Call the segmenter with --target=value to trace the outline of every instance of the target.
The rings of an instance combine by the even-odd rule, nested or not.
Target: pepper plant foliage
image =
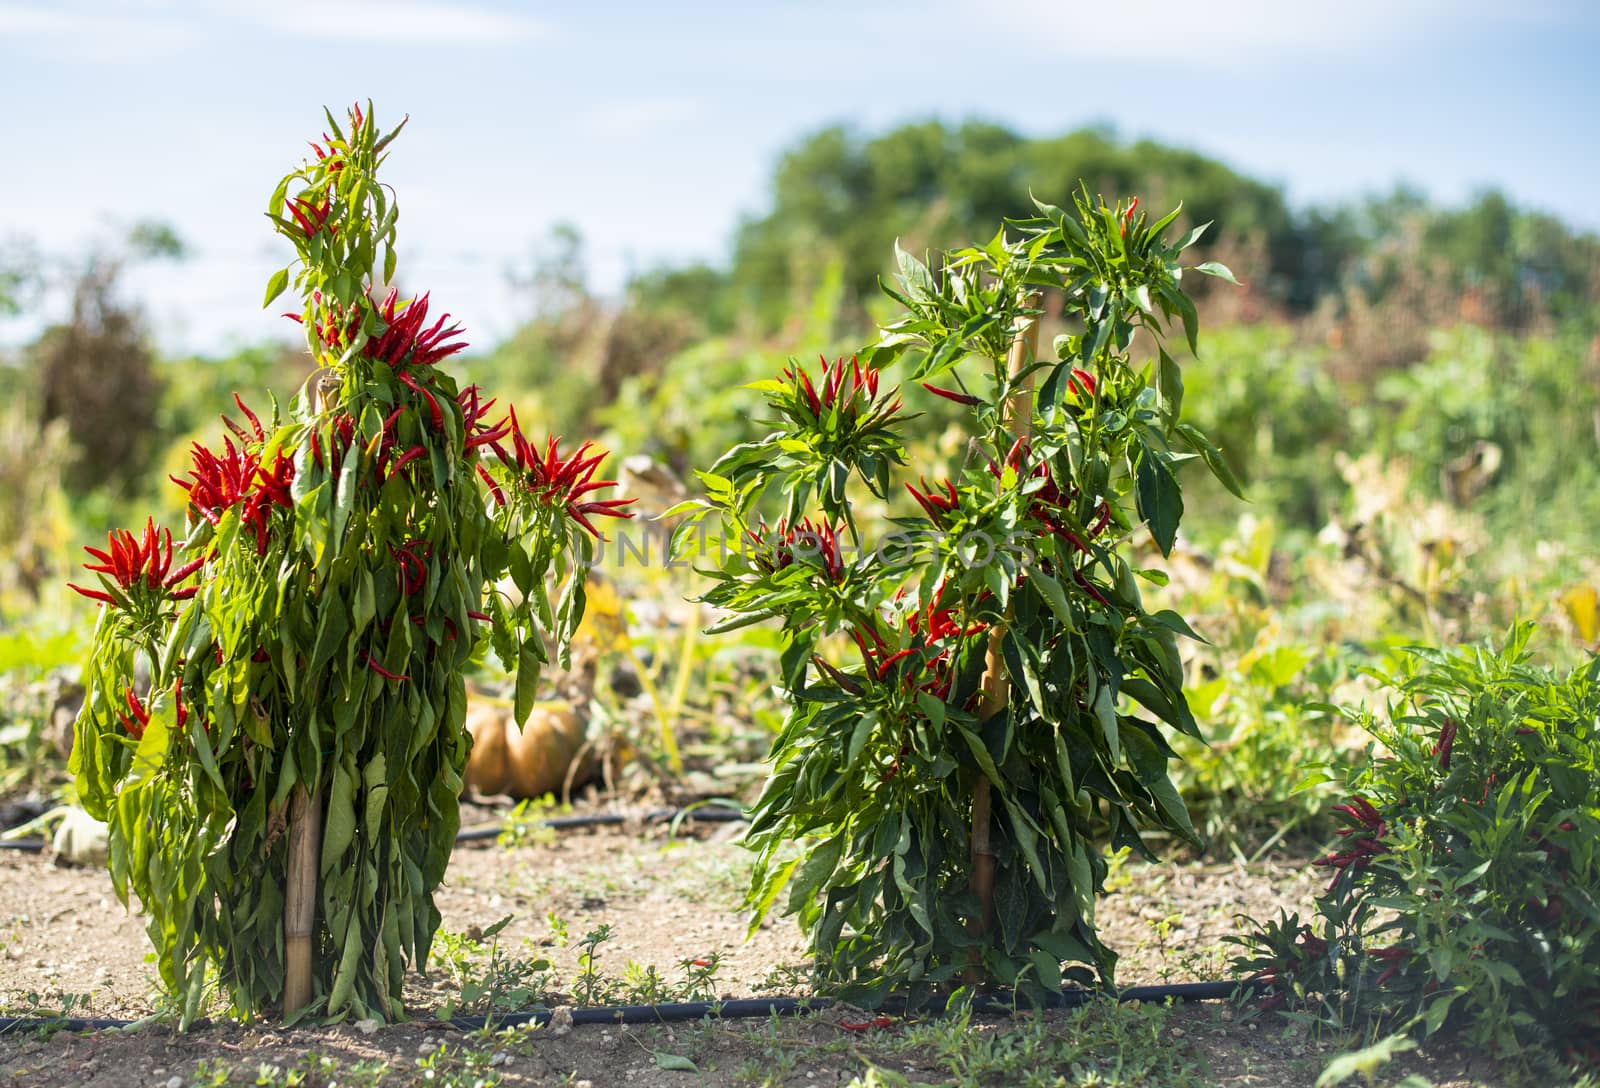
[[[1535,625],[1518,624],[1501,646],[1411,650],[1389,681],[1394,695],[1382,718],[1364,710],[1350,712],[1383,746],[1351,779],[1338,846],[1315,863],[1332,877],[1308,921],[1289,914],[1235,940],[1248,950],[1235,964],[1272,989],[1269,1004],[1317,1004],[1316,997],[1342,996],[1338,1011],[1417,1024],[1428,1034],[1451,1027],[1502,1055],[1555,1053],[1600,1068],[1600,802],[1594,786],[1600,773],[1600,656],[1562,675],[1533,665],[1528,647]]]
[[[1164,554],[1171,548],[1183,508],[1176,466],[1198,455],[1234,491],[1238,488],[1216,449],[1180,416],[1183,381],[1163,338],[1175,318],[1194,348],[1196,312],[1180,286],[1180,257],[1203,227],[1170,244],[1162,238],[1178,212],[1152,222],[1135,209],[1092,204],[1083,193],[1073,213],[1041,203],[1038,217],[1011,224],[986,245],[945,254],[941,275],[903,252],[895,298],[905,309],[856,360],[826,363],[815,378],[797,364],[762,385],[778,427],[761,441],[732,449],[704,476],[709,496],[698,516],[719,518],[729,552],[706,599],[729,612],[724,628],[778,617],[783,629],[782,674],[793,707],[772,751],[773,775],[754,809],[748,841],[759,856],[750,898],[759,918],[783,901],[809,931],[821,973],[863,999],[901,985],[919,994],[977,972],[986,980],[1033,990],[1112,976],[1116,956],[1097,939],[1092,910],[1106,872],[1101,839],[1143,850],[1141,827],[1195,836],[1166,768],[1174,755],[1163,730],[1200,733],[1184,699],[1177,636],[1194,636],[1178,614],[1145,611],[1135,570],[1127,542],[1145,528]],[[853,494],[890,498],[910,418],[883,373],[890,367],[971,409],[968,454],[950,479],[906,483],[918,515],[895,518],[880,537],[858,519]],[[972,825],[977,793],[992,790],[993,919],[973,878]],[[1007,360],[1024,327],[1052,315],[1064,319],[1053,359]],[[781,501],[783,518],[769,527],[759,511]],[[1151,365],[1137,366],[1134,352],[1155,352]],[[1197,269],[1232,279],[1220,264]]]
[[[85,807],[110,825],[110,869],[119,896],[134,891],[148,916],[162,981],[193,1017],[212,970],[238,1011],[252,1014],[281,1002],[284,976],[284,897],[289,799],[301,787],[323,810],[314,970],[317,1001],[328,1015],[400,1016],[403,968],[423,964],[440,919],[433,900],[457,833],[460,775],[469,750],[463,671],[484,639],[517,675],[516,713],[527,716],[548,645],[564,646],[584,610],[582,570],[598,515],[623,516],[624,500],[594,500],[601,454],[529,442],[512,413],[498,421],[476,387],[461,388],[439,365],[464,345],[445,315],[428,322],[429,297],[375,296],[394,277],[396,202],[376,174],[399,128],[381,135],[369,105],[330,125],[306,162],[278,185],[268,205],[271,223],[294,246],[295,262],[271,277],[268,305],[292,283],[304,299],[296,313],[319,369],[290,407],[263,420],[243,405],[222,450],[194,448],[185,539],[148,523],[143,536],[113,531],[105,550],[90,549],[102,586],[79,590],[102,603],[72,760]]]

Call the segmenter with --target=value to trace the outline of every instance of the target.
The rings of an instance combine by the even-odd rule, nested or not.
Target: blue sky
[[[0,126],[9,160],[0,177],[0,238],[26,236],[47,253],[69,255],[143,217],[171,222],[193,250],[184,264],[141,271],[128,281],[165,349],[219,350],[283,333],[282,323],[257,309],[265,277],[286,254],[260,214],[272,187],[321,128],[320,107],[373,97],[382,122],[412,116],[385,172],[400,194],[403,277],[460,317],[479,345],[506,335],[526,311],[504,280],[558,220],[583,230],[595,286],[614,291],[630,270],[676,259],[722,257],[740,217],[762,211],[771,167],[781,150],[815,128],[841,120],[872,131],[926,116],[986,118],[1038,136],[1097,122],[1195,147],[1284,186],[1295,203],[1344,199],[1406,180],[1449,202],[1489,184],[1590,229],[1600,227],[1596,108],[1600,103],[1600,6],[1581,0],[1299,0],[1199,0],[1090,5],[1066,0],[888,3],[592,4],[331,0],[319,3],[0,0]],[[36,331],[38,319],[0,321],[0,343],[17,343]]]

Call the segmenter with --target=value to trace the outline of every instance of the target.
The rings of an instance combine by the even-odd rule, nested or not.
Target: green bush
[[[1382,725],[1369,713],[1358,717],[1383,745],[1352,780],[1339,847],[1315,863],[1334,874],[1311,925],[1289,916],[1244,939],[1257,953],[1239,961],[1280,990],[1273,1000],[1339,994],[1346,1011],[1409,1019],[1429,1034],[1450,1026],[1506,1055],[1557,1051],[1572,1059],[1600,1063],[1600,809],[1595,788],[1600,766],[1600,656],[1564,677],[1530,665],[1526,647],[1534,627],[1515,626],[1504,649],[1412,650],[1393,682],[1396,694]]]

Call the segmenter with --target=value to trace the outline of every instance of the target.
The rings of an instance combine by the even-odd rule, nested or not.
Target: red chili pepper
[[[954,483],[946,479],[941,494],[937,488],[930,487],[925,479],[919,479],[924,490],[920,491],[908,482],[905,486],[912,496],[919,503],[933,524],[943,526],[942,515],[957,508],[959,504],[959,499]]]
[[[265,442],[264,430],[258,416],[244,404],[239,394],[235,392],[233,396],[235,403],[251,424],[254,436],[258,442]]]
[[[145,730],[149,723],[149,713],[130,687],[126,692],[125,698],[128,706],[134,716],[132,720],[123,715],[120,710],[116,711],[117,717],[128,733],[136,740],[142,740]]]
[[[485,613],[473,611],[468,611],[466,614],[467,618],[480,622],[491,622],[491,617]]]
[[[400,472],[410,462],[420,457],[428,451],[424,446],[418,445],[409,449],[398,458],[388,470],[388,476],[392,477]]]
[[[474,469],[489,489],[492,496],[498,506],[503,507],[507,504],[503,491],[498,483],[491,477],[482,464],[475,464]]]
[[[1439,766],[1442,771],[1449,771],[1453,744],[1459,727],[1454,720],[1447,719],[1441,728],[1440,739],[1435,748]]]
[[[929,383],[923,382],[922,387],[931,393],[956,403],[968,406],[976,406],[983,403],[981,398],[956,391],[935,386]]]
[[[82,587],[72,583],[68,583],[69,588],[86,597],[97,601],[115,606],[120,606],[121,602],[115,597],[104,591]]]
[[[1074,579],[1091,597],[1104,606],[1109,606],[1110,602],[1088,579],[1081,571],[1074,570]]]
[[[884,660],[878,667],[876,675],[877,679],[882,680],[887,674],[889,670],[895,663],[908,657],[917,652],[914,648],[908,648],[897,652]]]
[[[1102,533],[1109,523],[1112,512],[1108,503],[1102,502],[1098,519],[1089,529],[1089,534],[1091,538],[1097,537]]]
[[[369,652],[367,664],[370,669],[386,679],[397,681],[409,681],[409,676],[405,674],[398,674],[390,672],[385,669],[379,664],[374,656]]]
[[[442,431],[444,426],[442,410],[433,393],[419,384],[410,374],[403,371],[397,375],[400,381],[424,398],[428,404],[433,425],[436,431]]]

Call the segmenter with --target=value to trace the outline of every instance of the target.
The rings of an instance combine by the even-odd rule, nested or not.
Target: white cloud
[[[417,2],[380,3],[369,0],[338,0],[302,7],[273,3],[252,5],[242,10],[228,5],[218,9],[270,29],[308,38],[430,44],[499,44],[546,36],[549,29],[545,23],[523,16],[460,4]]]
[[[146,61],[175,55],[201,42],[203,35],[191,21],[165,17],[166,4],[126,4],[109,10],[97,6],[66,3],[47,8],[41,5],[0,4],[0,34],[12,39],[31,40],[46,52],[77,59],[104,62]]]
[[[947,19],[978,18],[971,31],[1000,31],[1022,51],[1086,61],[1171,63],[1188,62],[1201,67],[1228,69],[1275,59],[1288,63],[1318,58],[1352,59],[1388,46],[1421,43],[1464,26],[1505,25],[1557,26],[1578,16],[1559,0],[1527,0],[1513,5],[1497,0],[1343,0],[1337,4],[1328,0],[1147,0],[1118,7],[1114,16],[1103,6],[1065,0],[993,0],[981,6],[952,3],[932,25]]]

